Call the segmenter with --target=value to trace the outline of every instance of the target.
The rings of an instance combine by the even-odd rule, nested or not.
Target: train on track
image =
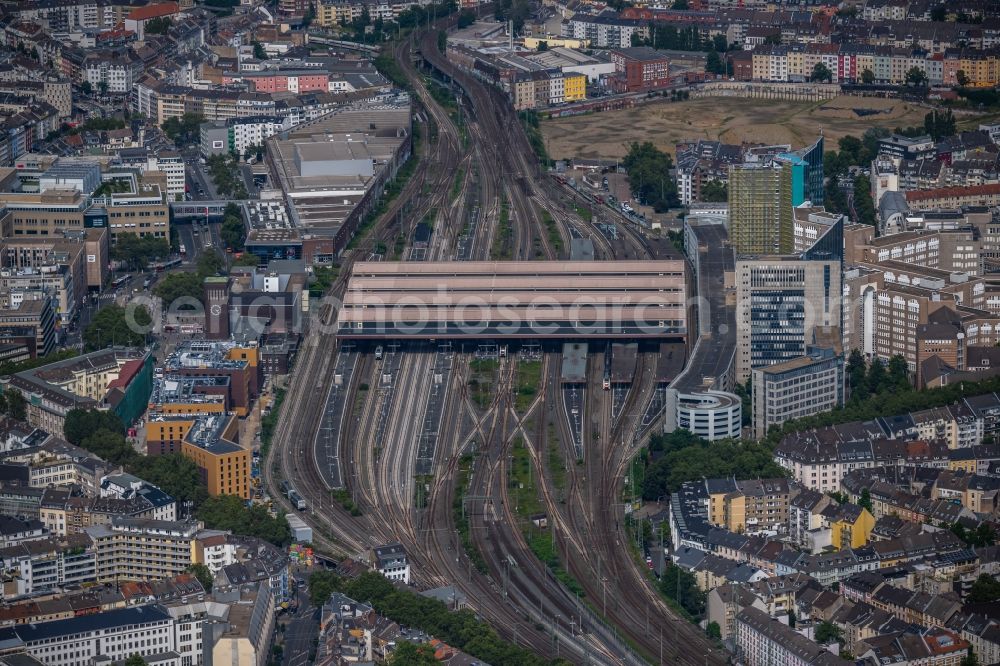
[[[307,509],[307,503],[288,481],[283,481],[281,485],[282,492],[296,509],[301,511]]]

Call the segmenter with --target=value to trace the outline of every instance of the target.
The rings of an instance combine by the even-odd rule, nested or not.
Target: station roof
[[[682,260],[645,261],[447,262],[362,262],[355,264],[338,317],[338,335],[348,338],[399,337],[450,338],[470,337],[489,338],[504,336],[527,337],[659,337],[666,336],[683,337],[687,331],[685,308],[685,267]]]

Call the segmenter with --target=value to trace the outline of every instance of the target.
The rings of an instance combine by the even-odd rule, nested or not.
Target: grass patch
[[[524,413],[536,397],[537,389],[541,382],[541,361],[525,361],[518,364],[517,372],[516,385],[515,407],[517,411]]]
[[[280,415],[280,409],[283,403],[286,393],[286,389],[276,389],[269,413],[261,418],[261,458],[265,459],[271,444],[276,426]]]
[[[453,501],[453,518],[464,549],[476,569],[482,574],[486,574],[488,570],[485,560],[472,541],[469,522],[463,507],[464,499],[467,493],[470,480],[473,457],[467,454],[461,458],[456,477],[455,493]]]
[[[429,495],[428,486],[433,482],[433,475],[416,475],[414,481],[414,502],[416,508],[421,509],[428,507]]]
[[[563,253],[563,241],[557,225],[555,221],[547,210],[539,208],[538,211],[544,226],[549,244],[557,255]]]
[[[505,198],[501,203],[499,221],[493,241],[490,253],[491,259],[496,260],[508,260],[512,258],[513,246],[513,231],[510,219],[510,204]]]
[[[475,359],[470,362],[470,377],[467,384],[470,396],[475,404],[481,409],[486,409],[493,399],[493,389],[496,379],[496,374],[499,364],[496,359]]]
[[[511,452],[512,463],[508,480],[508,488],[515,511],[520,519],[521,531],[533,554],[551,570],[557,579],[561,582],[572,592],[582,597],[584,593],[582,586],[562,567],[556,549],[552,528],[538,528],[530,521],[531,517],[545,512],[534,483],[531,457],[522,439],[518,438],[514,440]]]
[[[553,484],[562,496],[565,491],[567,473],[565,460],[560,450],[559,444],[550,434],[548,449],[548,467]],[[549,427],[554,431],[554,427]]]
[[[579,217],[589,224],[592,222],[593,216],[591,209],[577,204],[574,207]]]
[[[332,496],[335,501],[339,502],[344,509],[349,512],[351,516],[356,517],[363,515],[360,509],[355,503],[349,492],[345,489],[332,490]]]
[[[452,187],[450,196],[450,200],[454,202],[460,193],[465,174],[465,168],[458,168]]]

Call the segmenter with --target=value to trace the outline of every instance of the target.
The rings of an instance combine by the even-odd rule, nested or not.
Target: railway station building
[[[336,323],[339,338],[358,340],[413,339],[431,340],[568,339],[672,339],[686,342],[688,333],[687,276],[683,259],[630,261],[474,262],[363,262],[355,264]]]

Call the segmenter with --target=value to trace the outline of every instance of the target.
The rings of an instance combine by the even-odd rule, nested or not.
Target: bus
[[[112,287],[116,289],[121,287],[125,285],[129,279],[129,275],[124,275],[112,281]]]

